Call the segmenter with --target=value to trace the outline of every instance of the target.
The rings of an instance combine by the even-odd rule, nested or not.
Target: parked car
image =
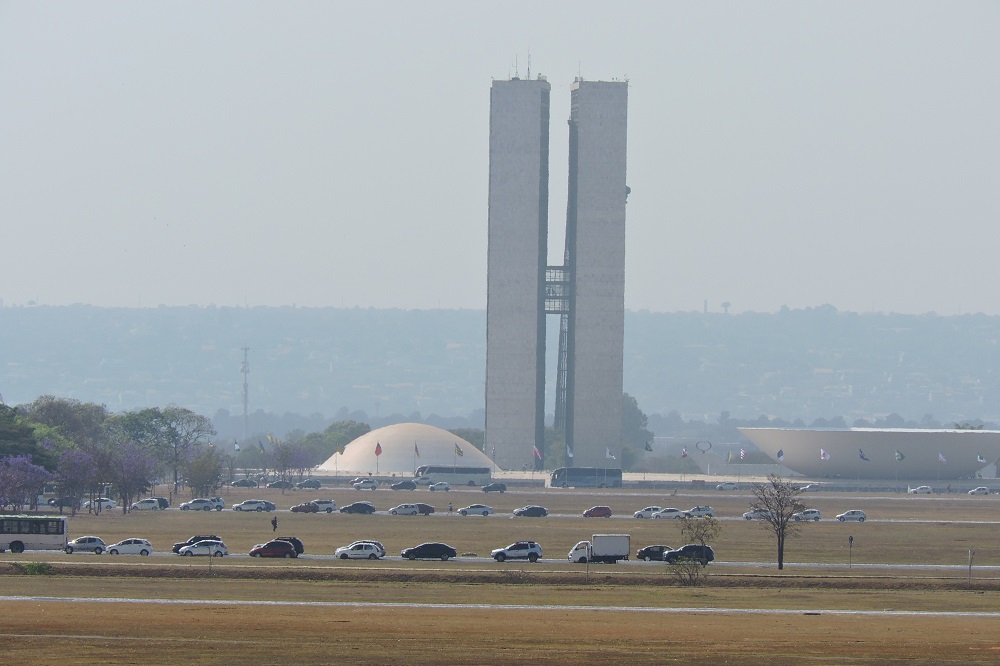
[[[334,554],[338,559],[368,559],[373,560],[380,559],[384,554],[384,550],[380,553],[374,543],[368,542],[356,542],[351,545],[337,548]]]
[[[222,541],[216,540],[202,540],[190,545],[183,546],[177,551],[180,556],[209,556],[220,557],[228,555],[228,548]]]
[[[292,482],[285,480],[279,480],[267,484],[266,488],[279,489],[291,489],[295,486]]]
[[[981,486],[968,491],[968,495],[987,495],[991,494],[990,488],[985,487]]]
[[[703,566],[714,560],[714,550],[708,545],[703,546],[700,544],[687,544],[677,549],[669,550],[663,554],[663,561],[667,563],[672,564],[681,559],[691,559],[699,561]]]
[[[354,502],[354,503],[344,506],[339,509],[340,513],[353,514],[373,514],[376,510],[375,506],[369,502]]]
[[[771,512],[766,510],[751,510],[743,514],[743,518],[746,520],[771,520]]]
[[[513,511],[513,515],[517,517],[544,517],[548,515],[547,509],[545,507],[537,505],[529,505]]]
[[[160,510],[164,510],[170,507],[170,502],[168,498],[160,497],[153,497],[149,499],[155,499],[159,504]]]
[[[672,549],[668,546],[664,545],[651,545],[640,549],[636,553],[636,559],[646,561],[662,561],[664,553]]]
[[[232,487],[254,488],[258,487],[258,484],[254,479],[244,479],[238,480],[232,483]]]
[[[294,513],[315,513],[319,512],[319,507],[315,503],[311,502],[304,502],[290,507],[290,511]]]
[[[311,479],[306,479],[295,484],[295,487],[301,489],[319,489],[322,484],[318,479],[310,478]]]
[[[684,519],[692,516],[687,512],[676,508],[669,507],[663,509],[660,511],[653,514],[651,518],[658,519]]]
[[[276,539],[265,543],[255,545],[249,552],[250,557],[269,557],[292,558],[297,557],[296,551],[293,545],[287,541]]]
[[[653,514],[654,514],[662,510],[662,507],[658,506],[649,506],[635,512],[633,515],[635,519],[645,519],[652,518]]]
[[[405,559],[411,560],[420,559],[440,559],[445,562],[450,558],[457,558],[457,551],[447,544],[435,542],[427,542],[414,547],[405,549],[401,551],[401,556]]]
[[[319,511],[324,511],[328,513],[331,513],[337,509],[336,501],[328,499],[315,499],[310,502],[316,505]]]
[[[249,511],[261,512],[262,511],[270,511],[274,509],[274,504],[263,500],[258,500],[250,499],[233,505],[231,510],[240,512]],[[267,508],[269,504],[271,508]]]
[[[866,519],[866,515],[864,511],[860,510],[850,510],[836,516],[836,519],[841,522],[855,521],[860,522],[864,522]]]
[[[433,491],[443,491],[445,492],[450,491],[450,486],[447,482],[438,482],[432,483],[428,485],[428,490]]]
[[[714,517],[714,511],[713,507],[705,505],[698,505],[686,511],[692,517]]]
[[[94,498],[96,499],[84,501],[81,506],[82,509],[90,509],[92,508],[102,510],[114,509],[118,507],[115,501],[109,498]]]
[[[415,490],[417,486],[415,482],[411,480],[407,479],[391,484],[390,487],[393,490]]]
[[[220,498],[198,498],[180,504],[179,509],[184,511],[191,510],[198,510],[209,511],[214,510],[221,511],[224,507],[224,501]]]
[[[132,511],[137,511],[148,510],[157,511],[161,509],[159,501],[155,498],[145,498],[131,504],[130,509]]]
[[[908,491],[909,494],[931,494],[934,492],[932,487],[927,485],[922,485],[917,487],[911,488]]]
[[[65,547],[65,553],[70,554],[77,552],[92,552],[98,555],[102,553],[106,549],[106,545],[101,538],[94,536],[83,536],[69,541]]]
[[[432,506],[425,503],[414,503],[421,515],[429,515],[435,513],[435,508]]]
[[[495,492],[504,493],[507,488],[505,483],[499,482],[494,482],[482,486],[482,490],[484,493]]]
[[[542,549],[540,545],[533,541],[519,541],[502,548],[491,550],[491,556],[498,562],[503,562],[508,559],[527,559],[532,564],[542,557]]]
[[[816,509],[806,509],[801,512],[795,513],[791,517],[795,521],[819,521],[821,518],[821,512]]]
[[[613,515],[609,506],[595,506],[583,512],[583,517],[602,517],[609,518]]]
[[[118,542],[107,547],[109,555],[134,555],[149,556],[153,551],[153,547],[149,541],[141,538],[130,538]]]
[[[221,541],[220,537],[213,535],[196,535],[183,542],[175,543],[172,548],[172,552],[178,553],[181,548],[202,541]]]
[[[724,482],[716,485],[716,490],[727,491],[734,491],[738,489],[738,485],[733,482]]]
[[[379,487],[379,483],[376,479],[370,478],[361,478],[360,480],[353,484],[354,489],[359,490],[368,489],[373,490]]]
[[[495,511],[492,508],[483,504],[473,504],[459,509],[458,513],[463,516],[470,515],[478,515],[487,516]]]
[[[419,515],[419,508],[414,504],[401,504],[389,510],[390,515]]]
[[[275,538],[274,540],[285,541],[291,544],[295,550],[297,555],[301,555],[305,552],[304,545],[302,541],[296,537],[292,536],[280,536]]]
[[[368,544],[372,544],[375,548],[380,558],[386,556],[386,550],[382,543],[376,540],[368,539],[361,539],[353,542],[347,547],[350,547],[362,543]]]

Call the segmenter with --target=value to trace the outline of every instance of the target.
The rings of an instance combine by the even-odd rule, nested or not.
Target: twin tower
[[[485,447],[502,469],[550,469],[561,466],[619,466],[610,458],[621,450],[622,423],[625,256],[627,82],[575,81],[572,86],[569,125],[569,171],[565,247],[562,265],[547,266],[550,84],[540,75],[537,79],[494,81],[491,90],[490,133],[486,404]],[[556,373],[555,429],[563,434],[564,442],[545,447],[546,315],[559,315],[559,347]]]

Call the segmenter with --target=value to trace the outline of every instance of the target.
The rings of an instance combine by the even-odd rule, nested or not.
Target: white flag
[[[616,458],[612,453],[610,449],[611,448],[606,447],[606,457],[607,459],[616,460]]]

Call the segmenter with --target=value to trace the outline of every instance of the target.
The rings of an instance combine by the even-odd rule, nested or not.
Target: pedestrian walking
[[[449,502],[448,507],[448,512],[450,515],[453,511],[453,506],[451,502]]]
[[[272,532],[276,532],[278,523],[277,517],[275,516],[271,518]]]

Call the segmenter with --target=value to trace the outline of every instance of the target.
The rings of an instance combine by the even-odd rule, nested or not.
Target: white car
[[[771,512],[764,510],[751,510],[743,514],[743,518],[748,521],[753,520],[770,520],[771,516]]]
[[[841,522],[853,521],[860,522],[864,522],[866,519],[866,515],[864,511],[860,510],[850,510],[836,516],[836,519]]]
[[[190,545],[181,547],[178,551],[178,554],[184,556],[211,556],[220,557],[228,555],[228,548],[222,541],[212,540],[202,540]]]
[[[148,556],[153,552],[153,548],[151,544],[148,540],[136,538],[129,538],[108,546],[107,548],[109,555],[135,555]]]
[[[806,509],[801,512],[795,513],[791,517],[795,521],[819,521],[821,518],[821,512],[816,509]]]
[[[934,492],[932,487],[927,485],[917,486],[919,487],[910,488],[908,491],[909,494],[931,494]]]
[[[799,491],[809,492],[813,492],[821,490],[819,484],[814,483],[810,483],[799,487]]]
[[[131,504],[129,509],[133,511],[150,510],[155,511],[160,510],[160,505],[159,501],[153,498],[145,498]]]
[[[968,492],[969,495],[987,495],[991,494],[990,488],[980,486],[969,491]]]
[[[336,558],[343,559],[366,559],[373,560],[380,559],[384,554],[384,549],[382,552],[373,542],[356,542],[351,545],[337,548],[334,554]]]
[[[463,516],[472,515],[478,515],[487,516],[494,512],[492,508],[486,505],[480,504],[474,504],[459,509],[458,513]]]
[[[389,510],[391,515],[419,515],[419,508],[414,504],[401,504]]]
[[[367,489],[373,490],[379,487],[379,483],[376,479],[370,478],[363,478],[358,481],[352,484],[354,489],[358,490]]]
[[[648,506],[634,513],[634,518],[639,519],[645,519],[652,518],[653,514],[654,514],[662,510],[662,507],[656,506]]]
[[[77,552],[92,552],[98,555],[102,553],[106,549],[106,545],[101,538],[93,536],[83,536],[76,539],[69,541],[65,547],[65,553],[70,554]]]
[[[80,507],[84,509],[97,508],[101,510],[112,509],[117,508],[117,504],[112,500],[108,498],[95,498],[97,499],[84,501]]]
[[[686,512],[692,517],[714,517],[714,509],[710,506],[704,505],[700,505],[691,508]]]
[[[198,498],[179,504],[179,510],[200,510],[207,511],[216,510],[221,511],[224,505],[221,499]]]
[[[450,486],[447,482],[438,482],[429,484],[428,490],[433,491],[450,491]]]
[[[352,548],[359,544],[370,544],[374,546],[375,550],[380,558],[386,556],[386,551],[382,543],[375,540],[363,539],[361,540],[357,540],[343,548]]]
[[[651,515],[653,519],[682,519],[689,518],[690,514],[688,512],[675,508],[665,508]]]
[[[232,506],[232,511],[254,511],[258,512],[270,510],[263,500],[246,500]]]
[[[733,491],[738,489],[737,484],[733,482],[724,482],[716,485],[716,490],[727,491]]]
[[[317,506],[321,512],[331,513],[337,509],[337,506],[335,501],[327,499],[315,499],[310,502]]]

